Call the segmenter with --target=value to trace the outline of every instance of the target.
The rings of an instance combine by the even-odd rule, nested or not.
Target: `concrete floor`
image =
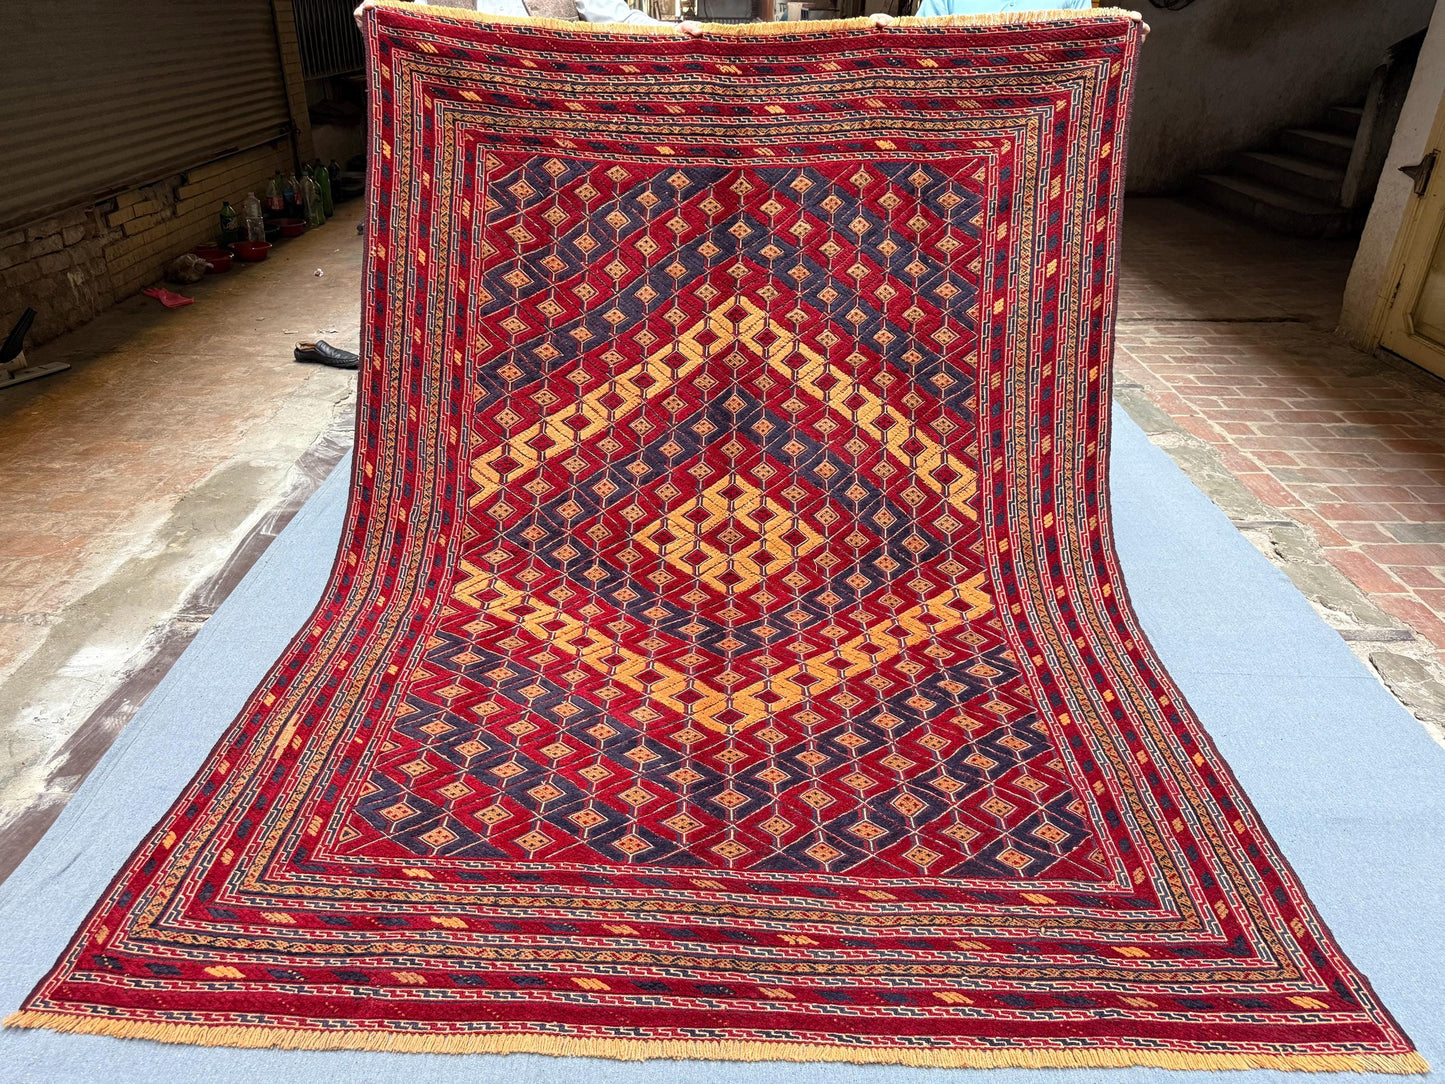
[[[168,666],[279,527],[351,444],[356,374],[292,361],[293,342],[320,337],[354,350],[358,341],[362,203],[355,200],[322,229],[274,248],[269,259],[177,290],[195,298],[195,304],[171,311],[146,297],[131,298],[84,327],[31,352],[31,362],[68,361],[71,370],[0,393],[0,695],[0,878],[7,874],[42,833]]]
[[[188,288],[197,303],[175,311],[138,297],[34,353],[33,361],[71,361],[71,371],[0,394],[0,660],[0,880],[25,855],[205,619],[351,444],[355,374],[293,363],[293,342],[318,337],[354,349],[359,331],[361,204],[351,203],[325,228],[276,248],[269,259]],[[1343,553],[1369,544],[1329,533],[1339,494],[1271,488],[1272,471],[1326,469],[1303,450],[1245,446],[1276,439],[1268,425],[1290,425],[1290,439],[1336,439],[1333,426],[1376,427],[1378,440],[1419,440],[1432,423],[1440,447],[1414,448],[1424,471],[1445,467],[1445,385],[1409,367],[1352,352],[1330,334],[1351,255],[1348,244],[1296,242],[1265,235],[1170,200],[1139,200],[1126,209],[1117,398],[1264,553],[1276,560],[1410,709],[1438,735],[1445,734],[1445,595],[1431,594],[1434,551],[1386,554],[1428,563],[1382,579]],[[1230,396],[1259,397],[1260,381],[1303,388],[1325,371],[1346,374],[1359,397],[1391,403],[1369,417],[1324,418],[1310,402],[1270,406],[1294,415],[1247,422],[1222,412],[1242,409]],[[1430,516],[1431,494],[1422,491],[1412,516]],[[1403,518],[1395,505],[1379,514]]]

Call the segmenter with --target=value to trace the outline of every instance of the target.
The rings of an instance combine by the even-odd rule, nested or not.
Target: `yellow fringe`
[[[880,1046],[861,1047],[748,1041],[706,1041],[579,1038],[532,1034],[434,1034],[373,1030],[312,1030],[271,1027],[216,1026],[125,1020],[22,1009],[4,1020],[5,1027],[30,1028],[216,1047],[340,1050],[433,1054],[520,1053],[633,1060],[662,1058],[703,1060],[877,1063],[939,1068],[1108,1068],[1141,1067],[1183,1070],[1228,1070],[1267,1069],[1315,1072],[1371,1072],[1401,1075],[1429,1073],[1429,1065],[1419,1053],[1342,1055],[1264,1055],[1130,1050],[932,1049]]]
[[[376,0],[376,7],[403,10],[413,15],[426,15],[442,20],[536,27],[582,34],[637,35],[677,38],[680,32],[675,23],[595,23],[547,18],[487,14],[467,9],[419,6],[406,0]],[[1139,13],[1117,8],[1086,8],[1011,12],[895,17],[887,27],[978,25],[1012,25],[1086,19],[1141,19]],[[709,37],[746,37],[776,35],[805,36],[875,28],[873,21],[865,16],[845,19],[768,22],[729,24],[702,23],[703,34]]]

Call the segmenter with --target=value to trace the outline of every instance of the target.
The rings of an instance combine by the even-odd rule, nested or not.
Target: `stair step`
[[[1252,178],[1217,174],[1203,174],[1196,179],[1195,192],[1203,200],[1279,232],[1297,236],[1336,237],[1355,233],[1361,224],[1358,216],[1349,210],[1266,184]]]
[[[1352,137],[1356,134],[1363,115],[1364,109],[1363,105],[1337,104],[1330,107],[1325,114],[1324,123],[1330,130]]]
[[[1236,154],[1232,161],[1233,171],[1267,182],[1271,185],[1315,199],[1327,204],[1339,204],[1345,176],[1344,170],[1314,160],[1266,151],[1249,151]]]
[[[1342,167],[1348,165],[1354,145],[1354,138],[1339,133],[1313,129],[1289,128],[1281,131],[1279,135],[1280,148],[1289,153]]]

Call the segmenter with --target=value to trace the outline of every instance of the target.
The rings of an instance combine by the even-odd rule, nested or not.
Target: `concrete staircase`
[[[1316,127],[1288,128],[1278,132],[1269,148],[1235,153],[1225,172],[1197,176],[1194,193],[1208,203],[1282,233],[1299,236],[1332,237],[1356,234],[1363,225],[1363,213],[1342,206],[1342,192],[1364,110],[1362,105],[1344,104],[1332,106]]]

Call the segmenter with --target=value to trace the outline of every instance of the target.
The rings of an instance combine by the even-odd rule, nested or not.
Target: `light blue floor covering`
[[[1111,466],[1118,547],[1132,598],[1154,644],[1223,752],[1340,942],[1434,1065],[1445,1065],[1445,754],[1357,660],[1288,582],[1120,411]],[[338,539],[349,468],[345,463],[301,511],[198,636],[23,865],[0,888],[0,1015],[14,1009],[60,951],[115,871],[184,785],[322,590]],[[777,1063],[621,1062],[536,1056],[453,1056],[211,1049],[35,1031],[0,1032],[0,1080],[140,1082],[362,1081],[579,1082],[590,1084],[966,1084],[1022,1084],[1159,1081],[1306,1084],[1307,1074],[1175,1073],[1161,1070],[965,1071]]]

